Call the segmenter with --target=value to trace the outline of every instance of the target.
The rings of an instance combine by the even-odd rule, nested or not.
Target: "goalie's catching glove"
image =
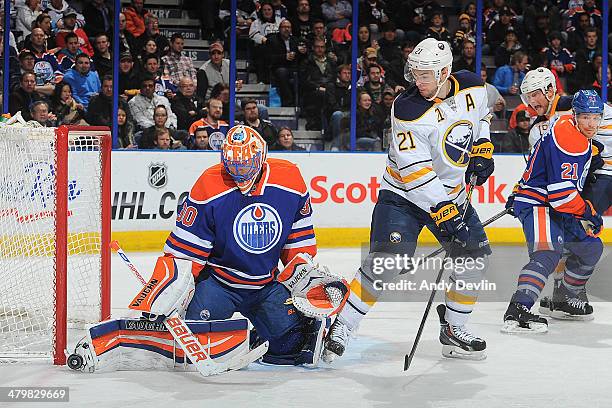
[[[277,276],[277,280],[287,288],[291,294],[293,305],[307,317],[320,319],[332,316],[340,311],[344,305],[349,294],[349,286],[346,280],[329,272],[328,268],[315,262],[309,254],[300,253],[293,258]]]

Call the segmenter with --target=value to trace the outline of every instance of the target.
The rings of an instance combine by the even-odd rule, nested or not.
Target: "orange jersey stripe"
[[[573,190],[569,190],[561,192],[556,193],[548,194],[548,198],[551,199],[559,198],[560,197],[567,196],[571,194],[576,191],[575,189]]]
[[[208,257],[210,254],[210,252],[205,252],[201,250],[195,248],[179,242],[175,240],[172,236],[168,236],[168,241],[169,241],[174,245],[178,247],[182,248],[199,255],[204,257]]]
[[[190,192],[190,196],[195,200],[200,201],[205,201],[231,189],[237,187],[233,180],[226,172],[222,165],[220,163],[205,170],[200,176],[193,186]]]
[[[544,286],[544,284],[538,280],[534,278],[528,276],[524,276],[524,277],[519,278],[519,282],[529,282],[534,284],[541,288],[545,287]]]
[[[556,207],[554,207],[556,211],[562,212],[579,215],[583,214],[587,205],[580,195],[576,195],[571,201],[562,204]]]
[[[289,161],[276,158],[268,158],[267,161],[269,174],[267,182],[269,184],[274,184],[282,186],[295,191],[302,195],[307,192],[307,187],[297,165]]]
[[[564,115],[555,123],[553,136],[558,146],[567,152],[577,154],[586,152],[589,147],[589,141],[583,134],[578,131],[573,120],[572,115]]]
[[[297,254],[302,253],[307,253],[314,257],[317,253],[317,249],[316,245],[307,245],[309,246],[298,247],[287,249],[283,249],[281,252],[281,262],[285,265],[293,259]]]
[[[293,239],[308,235],[314,234],[314,229],[310,229],[306,230],[290,234],[287,239]]]
[[[542,195],[532,191],[523,189],[519,189],[518,194],[521,194],[536,198],[544,202],[548,201],[547,200],[546,197]]]
[[[274,274],[272,273],[270,277],[266,279],[259,281],[249,281],[240,279],[230,275],[225,272],[220,268],[216,267],[213,267],[213,270],[220,275],[232,283],[236,283],[250,285],[264,285],[268,283],[274,279]]]

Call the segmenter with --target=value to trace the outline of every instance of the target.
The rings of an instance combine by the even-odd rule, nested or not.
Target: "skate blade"
[[[552,311],[549,307],[540,305],[538,310],[540,315],[551,316]]]
[[[548,324],[538,323],[534,322],[530,323],[528,328],[523,327],[519,326],[519,322],[512,320],[507,320],[504,324],[500,330],[502,333],[511,334],[540,334],[548,332]]]
[[[487,355],[486,356],[485,350],[479,351],[467,351],[456,346],[448,345],[442,345],[442,354],[444,357],[468,360],[478,361],[486,359]]]
[[[335,359],[339,357],[338,355],[328,350],[324,349],[321,355],[321,360],[327,364],[332,364],[335,360]]]
[[[551,317],[558,320],[584,321],[590,321],[594,319],[594,315],[593,314],[585,315],[574,315],[564,312],[560,310],[555,310],[551,312],[550,311],[549,316]]]

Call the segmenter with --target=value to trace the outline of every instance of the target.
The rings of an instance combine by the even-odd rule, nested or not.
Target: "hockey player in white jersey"
[[[537,112],[530,129],[529,140],[531,148],[548,130],[551,123],[562,115],[572,114],[572,96],[561,96],[557,92],[554,74],[548,68],[540,67],[527,73],[520,87],[522,100]],[[612,107],[604,105],[603,119],[596,136],[592,139],[593,155],[587,181],[583,191],[583,196],[593,203],[594,208],[599,214],[603,214],[612,204]],[[553,312],[555,308],[555,301],[561,301],[562,297],[559,291],[563,278],[568,254],[567,250],[554,275],[554,290],[552,298],[543,297],[540,302],[540,313],[555,317],[560,315]],[[582,288],[581,295],[583,300],[587,301],[586,288]],[[564,312],[564,318],[568,318]]]
[[[372,217],[369,254],[351,283],[351,293],[345,306],[333,324],[326,339],[323,360],[329,362],[343,354],[350,335],[381,295],[374,284],[375,279],[393,280],[401,270],[396,266],[382,275],[375,275],[371,266],[382,258],[395,258],[397,254],[412,257],[415,252],[418,236],[423,227],[427,227],[447,250],[447,256],[477,259],[476,267],[462,274],[461,279],[467,282],[479,282],[487,267],[487,258],[491,252],[486,235],[477,214],[466,200],[466,182],[472,174],[477,175],[477,185],[484,183],[493,171],[493,146],[490,141],[489,126],[490,115],[487,106],[487,94],[480,77],[471,72],[463,71],[451,74],[452,54],[448,43],[429,38],[419,43],[409,56],[404,75],[413,84],[395,99],[392,109],[392,138],[380,192]],[[453,270],[450,277],[451,289],[446,292],[446,302],[437,308],[441,324],[440,338],[444,356],[472,359],[484,359],[485,341],[468,331],[466,324],[477,298],[476,291],[459,288],[455,284],[456,275]]]

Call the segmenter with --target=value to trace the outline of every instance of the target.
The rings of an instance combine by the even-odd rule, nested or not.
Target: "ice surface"
[[[247,407],[457,407],[482,408],[501,407],[612,407],[610,388],[612,381],[612,303],[591,296],[596,316],[593,322],[563,322],[551,320],[548,334],[529,337],[506,335],[499,332],[507,300],[479,302],[471,319],[470,328],[488,341],[488,359],[478,362],[444,359],[440,354],[437,318],[432,310],[413,364],[408,372],[402,372],[404,354],[409,351],[424,308],[424,302],[399,303],[379,302],[362,323],[358,337],[352,340],[344,357],[332,365],[314,369],[262,366],[254,363],[246,370],[203,379],[195,373],[167,372],[120,372],[88,374],[43,364],[29,365],[20,364],[0,365],[0,386],[70,386],[70,402],[43,405],[65,407]],[[516,277],[526,258],[525,248],[495,248],[491,268],[511,293],[516,283]],[[140,287],[117,257],[113,257],[113,315],[118,317],[126,314],[125,306]],[[355,249],[320,250],[319,260],[349,278],[359,265],[359,250]],[[155,254],[128,254],[145,275],[154,266]],[[596,274],[604,284],[597,285],[599,289],[611,279],[610,246]],[[0,403],[0,406],[37,407],[41,405]]]

